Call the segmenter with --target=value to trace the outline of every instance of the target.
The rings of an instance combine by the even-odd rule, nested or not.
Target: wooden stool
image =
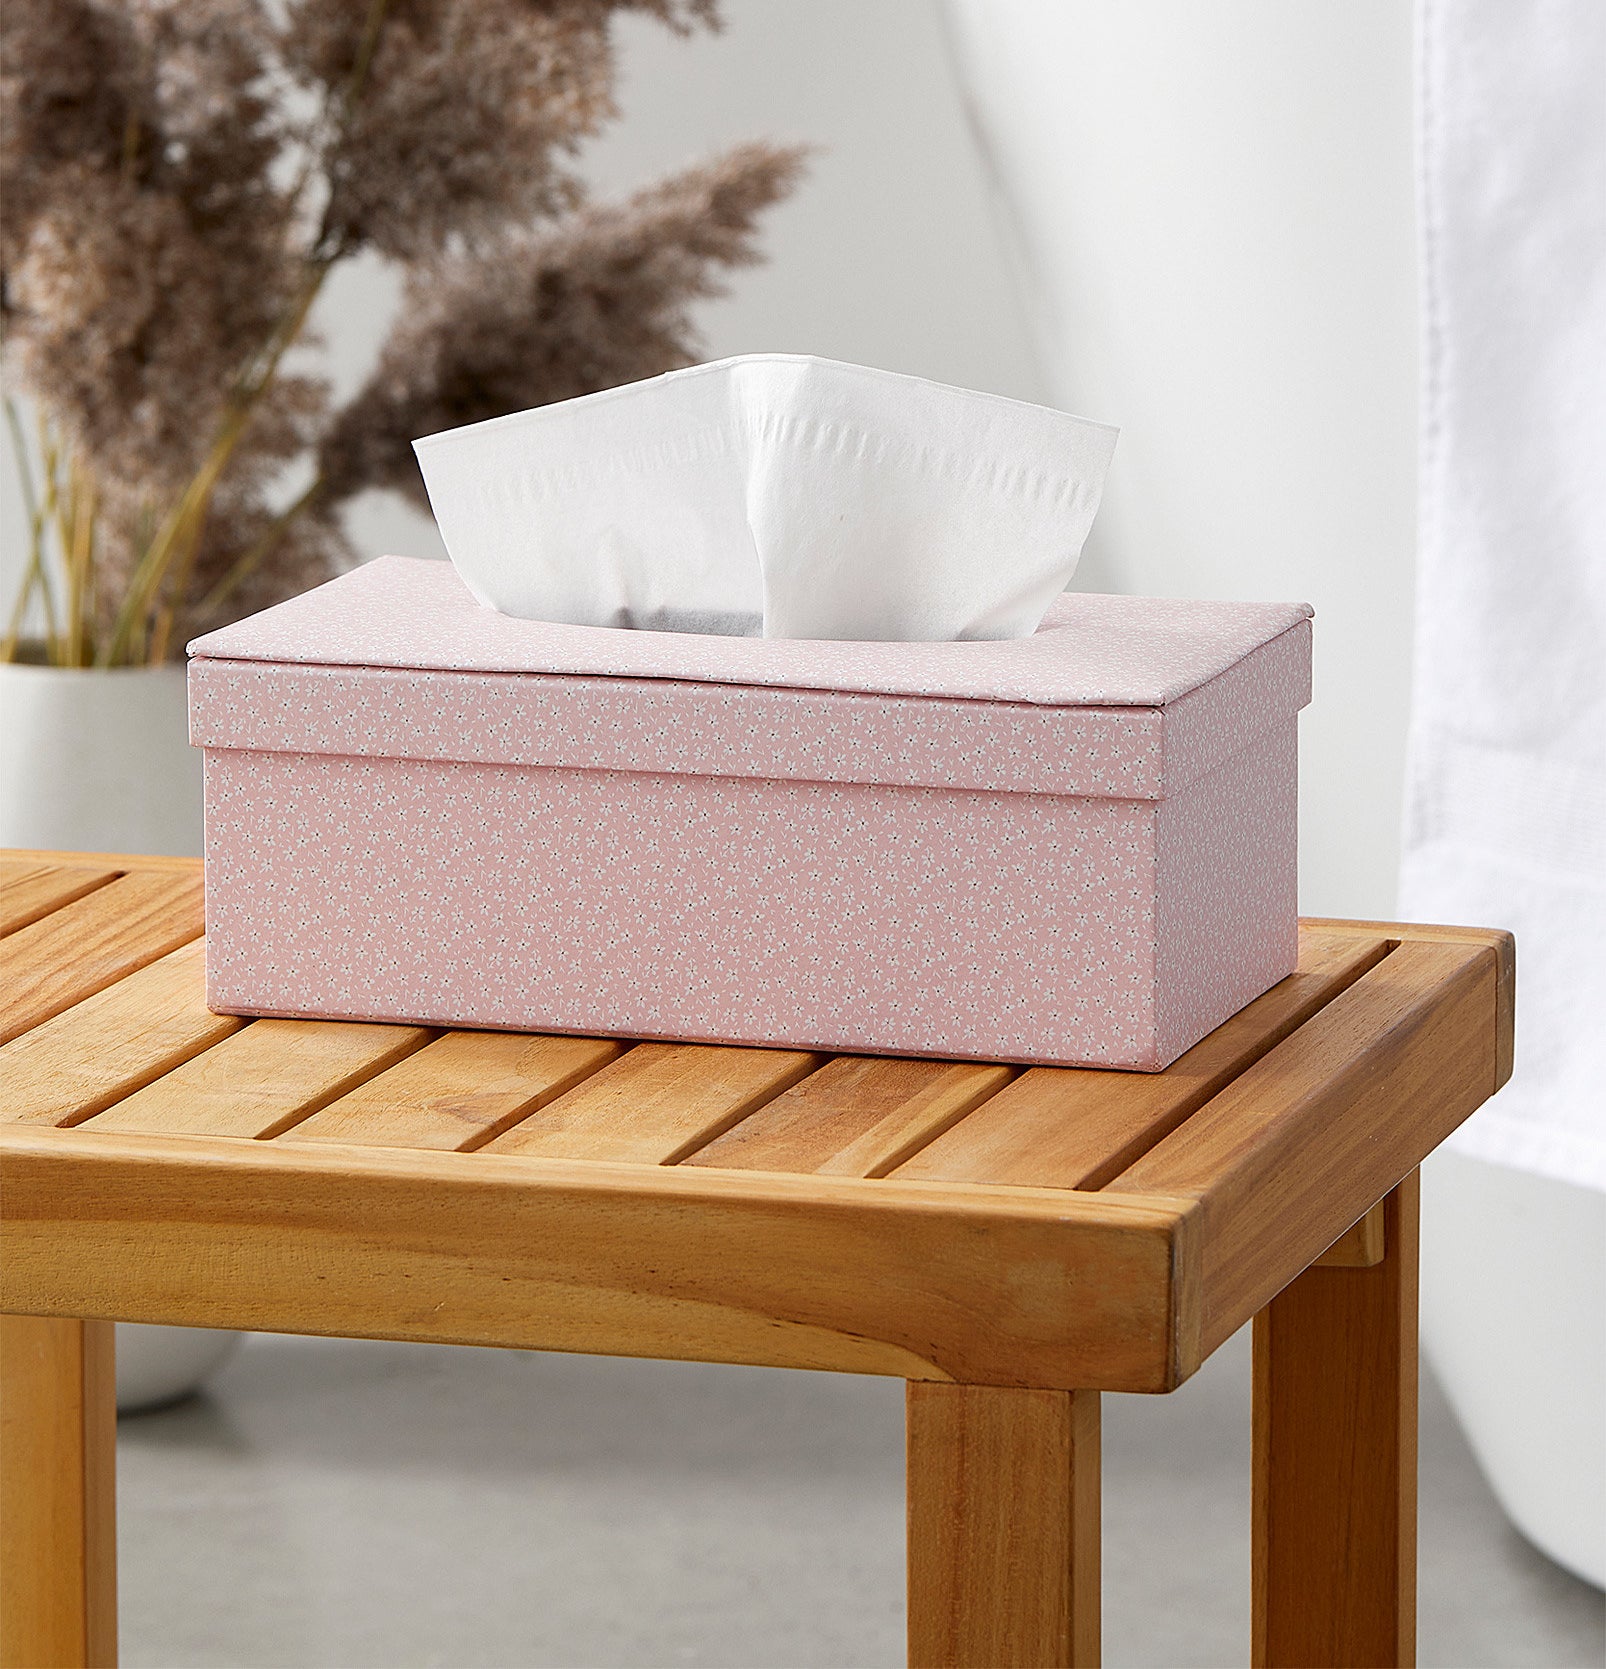
[[[1509,1076],[1514,948],[1503,933],[1342,922],[1306,923],[1298,971],[1157,1076],[1067,1070],[218,1016],[204,1007],[201,870],[189,861],[16,854],[0,866],[0,1382],[5,1420],[0,1466],[0,1661],[11,1668],[111,1663],[115,1654],[113,1319],[692,1359],[898,1375],[908,1383],[909,1655],[914,1665],[1092,1665],[1099,1652],[1099,1392],[1172,1390],[1254,1316],[1254,1660],[1270,1665],[1400,1665],[1414,1658],[1417,1164]]]

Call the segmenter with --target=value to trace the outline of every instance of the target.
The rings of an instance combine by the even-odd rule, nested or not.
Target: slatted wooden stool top
[[[0,860],[0,1311],[838,1368],[994,1386],[1167,1390],[1337,1241],[1333,1259],[1368,1260],[1369,1210],[1510,1074],[1512,945],[1498,932],[1341,922],[1304,924],[1298,971],[1157,1076],[343,1023],[221,1017],[205,1009],[202,871],[192,861],[24,854]]]

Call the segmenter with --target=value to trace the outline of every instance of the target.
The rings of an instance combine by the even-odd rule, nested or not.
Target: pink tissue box
[[[208,1000],[214,1010],[1158,1070],[1295,967],[1297,712],[1309,699],[1309,608],[1068,594],[1030,639],[938,644],[763,640],[606,629],[516,620],[480,607],[448,564],[388,557],[191,645],[191,739],[206,750]]]

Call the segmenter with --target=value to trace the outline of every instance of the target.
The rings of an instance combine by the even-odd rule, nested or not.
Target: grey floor
[[[902,1662],[901,1385],[841,1376],[266,1336],[252,1338],[202,1398],[121,1424],[120,1541],[124,1660],[130,1666],[312,1666],[895,1665]],[[1248,1349],[1241,1336],[1174,1398],[1106,1398],[1105,1573],[1106,1663],[1203,1667],[1247,1662],[1248,1652]],[[1421,1663],[1468,1669],[1499,1665],[1600,1666],[1606,1653],[1603,1598],[1547,1562],[1507,1527],[1433,1386],[1425,1385],[1422,1410]]]

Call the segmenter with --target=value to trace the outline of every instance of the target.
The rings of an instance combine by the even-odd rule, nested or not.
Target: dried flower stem
[[[343,98],[343,115],[348,119],[368,76],[390,0],[370,0],[362,36]]]
[[[66,479],[64,491],[61,476],[64,461],[56,436],[40,421],[40,449],[45,472],[45,494],[40,522],[48,521],[54,528],[60,549],[66,593],[67,618],[64,630],[51,623],[49,658],[57,665],[75,667],[89,665],[94,653],[87,632],[89,595],[93,580],[96,490],[85,469],[74,455],[65,459]]]
[[[10,661],[16,658],[22,628],[35,588],[40,592],[45,618],[45,644],[47,657],[54,655],[57,635],[54,597],[45,556],[45,512],[38,501],[20,415],[14,400],[8,393],[4,398],[5,415],[28,522],[30,544],[29,561],[0,652],[0,661]]]
[[[70,557],[72,537],[68,508],[63,502],[60,478],[60,456],[57,442],[42,416],[38,425],[41,460],[44,473],[44,493],[41,508],[44,524],[53,528],[62,554],[63,575],[68,593],[66,604],[69,621],[78,613],[72,593],[74,572]],[[77,664],[74,645],[69,635],[53,627],[49,655],[54,664],[67,667]]]
[[[180,557],[193,548],[193,540],[198,538],[211,496],[245,428],[249,412],[238,407],[228,416],[206,457],[140,559],[107,642],[95,662],[105,667],[148,658],[146,644],[150,631],[149,611],[162,583]]]
[[[177,604],[195,557],[211,498],[282,358],[299,335],[333,262],[333,256],[309,262],[301,287],[254,367],[241,374],[218,432],[204,460],[137,565],[111,635],[96,665],[116,665],[120,656],[158,662],[165,657]],[[153,621],[148,619],[154,602],[170,574],[169,601]]]
[[[312,506],[323,493],[327,485],[325,477],[320,472],[309,484],[270,524],[203,597],[197,611],[204,616],[226,604],[236,591],[280,545],[296,520]]]
[[[90,587],[93,583],[97,493],[93,483],[75,457],[69,465],[69,522],[71,542],[68,548],[68,589],[69,615],[67,625],[68,652],[75,664],[83,664],[93,656],[86,638]]]

